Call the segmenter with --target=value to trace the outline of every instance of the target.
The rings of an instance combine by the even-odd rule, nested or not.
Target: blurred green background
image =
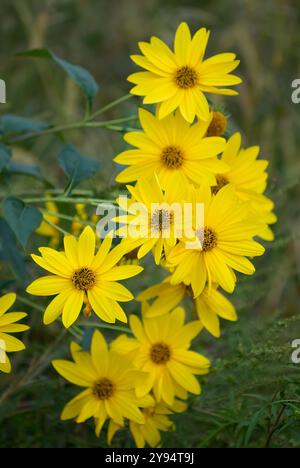
[[[208,1],[148,0],[1,0],[0,77],[7,82],[7,104],[0,107],[1,114],[11,113],[57,124],[80,120],[85,110],[80,90],[56,67],[47,61],[34,61],[16,57],[16,53],[27,49],[47,47],[69,62],[83,66],[93,74],[100,86],[95,109],[127,93],[130,88],[126,78],[135,68],[129,58],[130,53],[137,53],[137,42],[156,34],[170,44],[179,22],[186,20],[194,32],[202,25],[212,30],[207,55],[228,51],[236,52],[241,61],[238,73],[243,79],[239,97],[218,97],[213,101],[231,115],[231,129],[240,129],[245,145],[260,144],[262,157],[270,161],[269,195],[274,199],[279,220],[275,228],[276,242],[266,245],[267,254],[255,262],[258,271],[253,278],[241,278],[233,298],[240,318],[236,324],[222,322],[222,337],[217,341],[204,332],[197,341],[197,349],[212,358],[214,365],[212,373],[204,379],[203,396],[192,401],[188,412],[177,417],[177,432],[163,435],[163,445],[169,447],[300,447],[300,365],[291,364],[292,340],[300,337],[299,310],[300,284],[299,186],[300,106],[291,102],[291,82],[300,76],[300,3],[295,0],[212,0]],[[41,315],[29,309],[33,329],[26,339],[30,349],[14,358],[15,372],[9,377],[0,376],[0,397],[0,447],[105,447],[105,438],[95,439],[92,424],[80,425],[59,422],[60,411],[74,390],[64,384],[50,368],[49,361],[55,356],[67,355],[68,336],[55,326],[46,329],[41,326]],[[76,145],[83,153],[102,161],[101,175],[87,183],[87,188],[110,192],[114,184],[115,169],[111,159],[124,147],[122,135],[99,129],[67,132],[64,136],[65,140]],[[44,137],[14,146],[14,157],[23,162],[39,164],[48,178],[63,187],[62,174],[54,162],[62,142],[53,136]],[[106,114],[107,119],[126,116],[134,113],[137,102],[133,99]],[[130,446],[129,438],[122,432],[115,442],[116,446]],[[151,271],[142,278],[145,286],[153,284],[156,280]],[[13,193],[17,184],[0,187],[0,192]],[[26,190],[26,181],[20,186]]]

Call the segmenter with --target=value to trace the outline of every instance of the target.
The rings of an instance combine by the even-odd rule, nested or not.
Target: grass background
[[[242,61],[238,71],[244,81],[238,97],[213,99],[218,106],[224,106],[231,115],[231,128],[242,131],[244,145],[260,144],[262,156],[270,161],[269,195],[274,199],[279,220],[275,227],[276,241],[266,245],[266,256],[254,261],[258,271],[253,278],[240,278],[233,297],[240,319],[236,324],[222,322],[222,336],[218,341],[203,331],[195,347],[213,360],[212,373],[203,380],[203,396],[190,400],[189,412],[176,417],[177,431],[163,435],[163,446],[171,447],[300,447],[300,365],[291,364],[291,341],[300,337],[299,302],[300,287],[299,182],[300,105],[291,103],[291,82],[300,76],[299,62],[300,36],[299,30],[300,10],[299,2],[290,0],[218,0],[200,1],[118,0],[1,0],[0,74],[7,84],[8,103],[0,108],[1,114],[12,113],[56,123],[66,123],[81,119],[83,111],[82,97],[76,86],[52,64],[16,58],[16,52],[35,47],[49,47],[64,59],[89,69],[101,86],[95,105],[96,109],[127,93],[130,87],[125,78],[135,69],[128,55],[137,52],[137,42],[156,35],[170,43],[179,21],[186,20],[194,31],[201,25],[212,29],[208,54],[230,51],[236,52]],[[0,447],[105,447],[104,437],[97,441],[93,433],[93,423],[79,425],[59,422],[60,410],[76,390],[59,379],[49,364],[54,357],[67,356],[70,337],[56,325],[46,328],[41,325],[42,313],[25,306],[32,329],[26,335],[27,351],[14,356],[14,374],[0,377]],[[121,135],[103,129],[74,131],[64,135],[65,140],[78,146],[82,152],[100,160],[102,164],[101,174],[87,183],[85,188],[110,193],[114,184],[115,169],[111,160],[124,146]],[[52,135],[14,146],[14,157],[20,161],[38,164],[53,183],[63,187],[64,179],[54,160],[63,142]],[[17,179],[0,187],[0,196],[28,190],[28,181]],[[135,112],[136,101],[131,100],[105,115],[107,119],[125,116]],[[140,288],[154,283],[158,278],[151,267],[139,283]],[[126,433],[122,431],[115,440],[115,446],[130,446],[131,442]],[[0,279],[7,279],[7,268],[2,264]],[[43,304],[35,298],[36,306],[43,308]],[[138,303],[130,306],[137,311]]]

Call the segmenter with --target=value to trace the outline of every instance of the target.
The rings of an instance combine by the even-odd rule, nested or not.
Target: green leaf
[[[2,144],[0,144],[0,172],[6,168],[10,160],[12,155],[11,153],[11,149],[8,147]]]
[[[11,161],[8,165],[6,169],[6,171],[12,174],[16,174],[34,177],[38,179],[44,179],[43,175],[42,175],[39,167],[34,165],[29,165]]]
[[[42,221],[43,217],[40,211],[34,207],[27,205],[21,200],[17,198],[13,197],[8,197],[3,201],[4,215],[6,220],[10,227],[21,244],[25,248],[28,240],[30,236],[38,228]]]
[[[0,218],[0,250],[1,256],[4,260],[8,262],[11,268],[15,274],[22,286],[26,285],[27,279],[27,273],[24,258],[19,250],[17,245],[15,235],[4,218]]]
[[[68,144],[63,147],[61,152],[58,157],[59,164],[62,169],[68,178],[69,182],[66,192],[70,193],[72,189],[82,181],[91,177],[96,174],[100,167],[100,163],[95,160],[80,154],[76,148],[72,145]]]
[[[0,117],[0,134],[17,133],[27,133],[40,131],[49,128],[49,125],[43,122],[36,121],[32,119],[18,116],[10,114]]]
[[[87,70],[80,66],[72,64],[60,58],[49,49],[34,49],[25,51],[18,54],[18,56],[37,58],[47,59],[51,60],[62,68],[69,77],[78,85],[85,95],[88,101],[89,107],[91,110],[92,106],[93,100],[97,93],[99,88],[93,76]]]
[[[0,175],[7,178],[10,174],[14,174],[33,177],[44,182],[47,186],[52,187],[52,185],[42,174],[39,167],[35,165],[30,165],[17,162],[11,160],[12,154],[10,148],[4,145],[0,144]]]

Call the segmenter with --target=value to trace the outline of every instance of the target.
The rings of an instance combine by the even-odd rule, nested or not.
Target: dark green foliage
[[[9,197],[4,200],[3,205],[4,213],[6,220],[21,244],[25,248],[27,244],[29,238],[40,225],[43,218],[41,212],[37,208],[30,206],[26,205],[23,201],[14,197]]]
[[[58,157],[58,161],[60,166],[68,178],[69,182],[66,189],[66,193],[70,194],[72,190],[77,185],[84,180],[94,176],[99,169],[100,165],[98,161],[87,157],[80,154],[76,148],[72,145],[65,145],[61,151]]]

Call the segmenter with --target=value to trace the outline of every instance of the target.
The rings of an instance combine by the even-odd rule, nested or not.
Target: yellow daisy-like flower
[[[136,339],[131,339],[123,335],[115,342],[114,347],[117,352],[129,355],[138,370],[146,373],[146,377],[141,377],[136,389],[138,398],[146,395],[152,390],[157,401],[162,401],[171,406],[176,396],[182,399],[187,399],[187,391],[197,395],[201,393],[200,385],[194,374],[208,374],[210,364],[208,359],[196,352],[189,350],[192,339],[197,336],[202,327],[200,321],[194,321],[184,325],[185,313],[183,308],[179,307],[167,315],[153,318],[143,318],[143,324],[137,316],[130,316],[130,326]]]
[[[182,238],[183,234],[183,205],[182,201],[183,193],[182,187],[178,186],[174,187],[168,186],[165,192],[162,189],[156,174],[154,174],[147,179],[139,179],[135,187],[127,186],[132,196],[130,200],[120,197],[118,201],[121,208],[129,213],[119,216],[116,221],[126,224],[117,231],[118,235],[123,236],[122,246],[130,252],[138,247],[137,258],[141,259],[153,249],[154,255],[155,263],[159,265],[162,255],[166,254],[170,249],[176,245],[177,239]]]
[[[186,403],[177,400],[176,399],[171,407],[162,402],[157,402],[152,406],[142,410],[145,420],[144,424],[139,424],[132,421],[129,422],[129,428],[135,442],[137,448],[144,448],[147,443],[152,448],[160,446],[161,441],[161,436],[160,431],[165,432],[175,430],[175,425],[169,416],[176,412],[181,412],[185,411],[187,407]],[[120,426],[112,422],[109,424],[108,437],[108,443],[110,444],[115,434],[120,428]]]
[[[137,373],[132,364],[125,356],[121,356],[108,348],[107,344],[103,336],[99,331],[95,331],[91,343],[91,353],[84,351],[75,343],[71,343],[71,351],[74,362],[63,360],[56,360],[51,363],[60,375],[70,382],[85,389],[69,402],[65,407],[61,415],[61,420],[76,419],[76,423],[81,423],[92,417],[96,419],[96,435],[99,436],[102,428],[108,418],[123,428],[126,419],[141,424],[145,422],[144,416],[139,408],[139,401],[135,394],[135,385]],[[150,398],[149,405],[153,404],[154,399]]]
[[[253,274],[255,270],[254,265],[245,257],[255,257],[263,254],[265,250],[259,243],[252,239],[256,234],[257,226],[247,219],[247,211],[244,205],[237,197],[233,186],[229,184],[213,196],[208,186],[203,186],[198,189],[191,188],[191,199],[194,203],[203,203],[204,215],[204,221],[195,219],[195,237],[194,242],[181,242],[172,249],[167,258],[168,265],[176,268],[170,281],[174,284],[184,283],[191,286],[195,297],[200,295],[207,283],[210,288],[212,283],[218,283],[226,292],[233,292],[236,281],[235,270],[248,275]]]
[[[11,373],[11,363],[6,353],[17,352],[25,349],[25,346],[22,341],[10,335],[10,333],[17,333],[25,331],[30,328],[26,325],[15,323],[27,316],[27,314],[23,312],[7,312],[15,302],[16,298],[16,293],[8,293],[0,298],[0,371],[7,373]]]
[[[62,313],[62,322],[66,328],[70,327],[77,319],[85,302],[88,309],[92,308],[99,317],[106,322],[113,323],[118,319],[123,322],[127,322],[127,317],[117,301],[126,302],[133,299],[133,295],[122,285],[116,282],[134,276],[141,272],[143,268],[139,266],[117,266],[124,252],[121,244],[111,250],[112,237],[108,236],[103,240],[96,255],[95,250],[96,237],[94,232],[90,227],[86,227],[77,241],[74,236],[68,235],[64,237],[65,252],[58,252],[49,248],[40,248],[41,257],[33,254],[32,258],[40,266],[53,274],[34,280],[27,288],[28,293],[39,296],[56,296],[46,309],[44,316],[44,323],[49,324],[56,320]]]
[[[221,156],[221,160],[228,165],[228,170],[223,173],[216,176],[217,184],[211,188],[215,195],[221,188],[230,183],[234,186],[238,197],[243,201],[248,201],[247,205],[249,213],[249,217],[256,221],[260,226],[256,235],[266,240],[273,240],[274,236],[268,225],[273,224],[277,221],[276,215],[273,213],[274,203],[262,193],[266,190],[268,176],[266,169],[269,163],[267,160],[258,159],[259,151],[259,146],[253,146],[245,149],[241,149],[241,135],[237,132],[229,138],[223,153]]]
[[[206,133],[206,136],[223,136],[227,128],[227,119],[225,115],[221,112],[219,111],[215,111],[213,112],[212,113],[212,117]]]
[[[198,122],[192,125],[188,124],[178,112],[161,120],[146,110],[140,108],[139,115],[144,132],[128,132],[124,137],[127,142],[138,149],[128,150],[118,155],[114,160],[118,163],[129,166],[116,176],[116,181],[123,183],[134,181],[157,172],[163,190],[167,187],[183,186],[189,182],[199,186],[205,180],[209,180],[211,185],[216,183],[215,174],[225,172],[229,167],[216,157],[225,148],[226,140],[221,137],[205,137],[209,123]]]
[[[229,167],[222,174],[217,176],[217,184],[212,188],[215,194],[218,190],[229,183],[233,184],[235,187],[237,195],[243,200],[251,200],[252,195],[258,194],[262,194],[266,188],[268,175],[266,169],[269,163],[265,160],[257,159],[259,154],[259,146],[253,146],[245,149],[241,149],[241,136],[238,132],[230,137],[221,156],[221,160]]]
[[[227,88],[227,86],[238,85],[242,80],[238,77],[230,73],[240,64],[234,53],[223,53],[204,59],[209,33],[204,27],[198,30],[192,39],[188,25],[184,22],[177,28],[174,44],[174,54],[164,42],[155,37],[151,38],[150,43],[140,42],[139,46],[143,55],[132,55],[131,59],[138,65],[148,71],[135,73],[129,76],[128,80],[136,85],[130,93],[141,96],[145,96],[143,102],[147,104],[159,103],[158,117],[161,119],[168,115],[178,108],[185,120],[192,123],[196,116],[201,120],[207,121],[209,117],[209,106],[204,93],[231,95],[237,95],[237,92]]]

